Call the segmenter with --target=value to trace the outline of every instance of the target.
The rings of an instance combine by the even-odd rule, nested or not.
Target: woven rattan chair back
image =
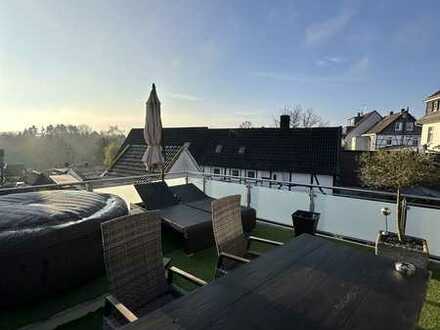
[[[131,310],[135,310],[161,295],[168,290],[162,258],[161,235],[161,221],[158,211],[150,211],[122,217],[101,224],[102,239],[105,265],[107,277],[110,284],[111,294]]]
[[[212,222],[215,241],[218,253],[224,252],[240,256],[244,256],[247,252],[247,241],[243,232],[243,227],[241,219],[240,195],[233,195],[212,201],[211,208],[212,206]]]

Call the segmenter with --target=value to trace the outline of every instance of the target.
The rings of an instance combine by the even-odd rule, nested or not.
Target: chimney
[[[401,112],[402,113],[406,112],[404,107],[403,109],[402,107]]]
[[[392,112],[391,110],[389,114],[390,116],[394,114],[393,110]]]
[[[290,126],[290,116],[288,115],[281,115],[280,118],[280,129],[288,129]]]

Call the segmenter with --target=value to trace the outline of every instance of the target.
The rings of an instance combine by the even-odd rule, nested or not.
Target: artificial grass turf
[[[424,305],[421,312],[419,320],[417,330],[440,330],[440,265],[435,265],[431,264],[430,269],[432,272],[432,277],[428,283],[428,287]]]

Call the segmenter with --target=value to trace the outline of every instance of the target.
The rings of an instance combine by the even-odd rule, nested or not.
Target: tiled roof
[[[143,154],[145,153],[146,148],[146,144],[138,144],[130,145],[126,144],[122,154],[117,158],[115,162],[109,170],[105,173],[105,177],[116,177],[139,176],[147,174],[147,172],[144,164],[142,161]],[[171,145],[167,145],[164,149],[165,149],[165,173],[172,165],[176,157],[182,149],[182,146]]]
[[[49,176],[51,180],[55,182],[57,184],[63,184],[74,183],[78,183],[79,181],[79,180],[71,175],[67,174],[60,174],[58,175],[51,175]]]
[[[86,166],[75,166],[70,169],[72,171],[82,180],[84,181],[98,179],[106,169],[102,166],[94,166],[88,165]]]
[[[361,120],[355,125],[358,126],[363,122],[365,121],[374,114],[378,114],[381,118],[382,116],[375,110],[370,112],[369,112],[363,115]]]
[[[380,133],[390,125],[392,124],[399,119],[404,115],[406,115],[412,117],[415,121],[415,118],[411,116],[412,115],[407,112],[397,112],[390,115],[386,116],[369,130],[364,134],[378,134]]]
[[[440,112],[436,111],[435,111],[427,114],[421,118],[417,121],[418,123],[423,125],[424,124],[436,123],[440,122]]]
[[[199,164],[205,166],[215,166],[233,168],[246,168],[260,170],[289,171],[332,175],[336,174],[340,147],[341,131],[340,127],[282,129],[276,128],[226,129],[209,129],[205,127],[196,127],[192,128],[164,128],[163,135],[166,144],[181,145],[190,141],[189,150]],[[124,143],[123,148],[127,145],[144,145],[143,129],[132,129]],[[142,152],[132,156],[140,161]],[[223,145],[221,152],[216,152],[217,145]],[[238,153],[239,147],[245,147],[244,153]],[[142,169],[143,163],[137,163]]]
[[[182,146],[185,142],[190,142],[189,150],[193,156],[197,159],[202,152],[203,152],[206,140],[206,136],[208,131],[208,127],[184,127],[180,128],[163,128],[164,145],[168,146]],[[121,147],[121,151],[127,144],[132,145],[145,145],[143,129],[132,129],[129,133],[126,139]]]
[[[435,98],[440,97],[440,90],[427,97],[427,100]]]
[[[27,173],[25,179],[25,183],[33,186],[51,184],[55,183],[49,178],[49,177],[42,173],[34,170]]]

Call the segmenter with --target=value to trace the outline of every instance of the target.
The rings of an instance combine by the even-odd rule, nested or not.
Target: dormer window
[[[244,154],[246,149],[245,146],[240,146],[238,150],[238,154]]]
[[[407,122],[406,125],[406,130],[409,131],[413,131],[414,129],[414,123],[412,122]]]
[[[219,145],[216,146],[215,152],[217,153],[221,153],[223,149],[223,146],[219,144]]]
[[[434,102],[433,100],[433,111],[438,111],[439,109],[439,100],[435,100]]]
[[[396,122],[395,125],[395,131],[402,131],[403,127],[403,123],[401,122]]]

